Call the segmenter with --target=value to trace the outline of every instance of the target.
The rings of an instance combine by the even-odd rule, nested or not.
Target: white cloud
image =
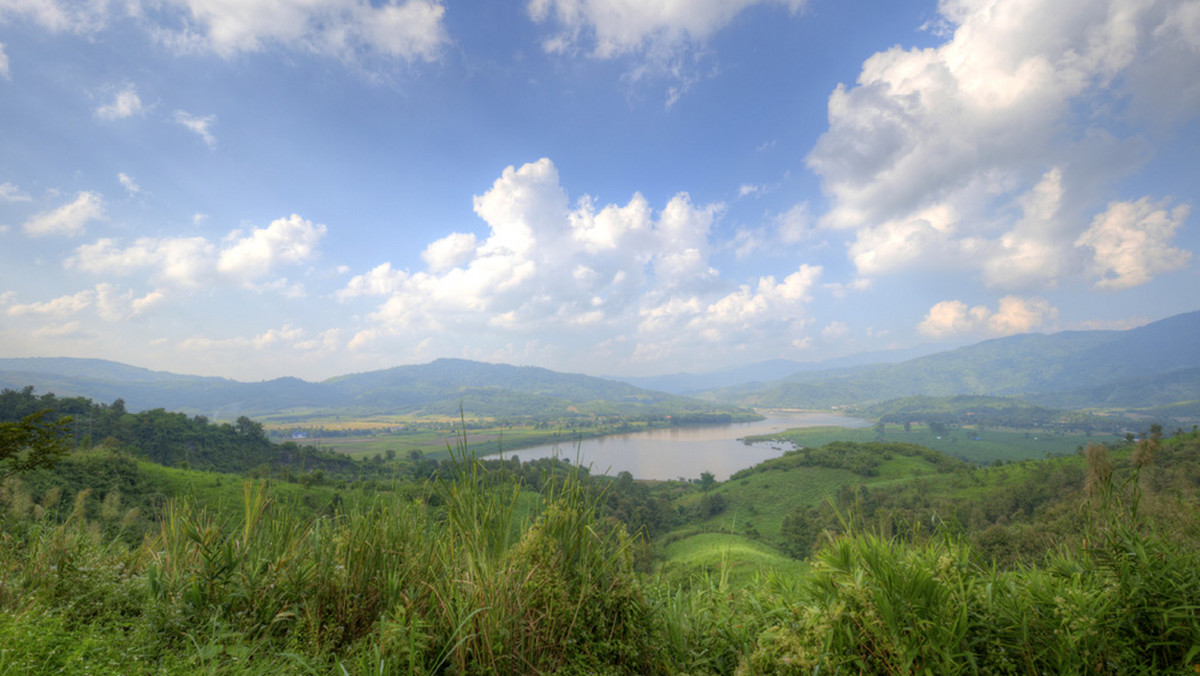
[[[220,351],[237,351],[252,350],[260,352],[282,348],[288,348],[304,351],[320,350],[331,351],[336,350],[338,331],[332,330],[322,332],[317,339],[308,339],[305,329],[287,323],[278,328],[273,328],[259,334],[222,339],[216,339],[203,336],[194,336],[181,341],[179,346],[182,350],[199,352]]]
[[[757,4],[783,4],[795,13],[805,5],[804,0],[683,0],[676,2],[631,2],[624,0],[530,0],[527,6],[529,16],[537,23],[551,21],[559,30],[542,44],[546,51],[556,53],[576,50],[581,43],[591,44],[590,53],[596,58],[610,58],[628,53],[675,49],[683,45],[701,43],[726,26],[740,13]]]
[[[1144,147],[1154,139],[1130,136],[1131,114],[1165,126],[1195,119],[1200,109],[1200,87],[1193,75],[1200,67],[1200,32],[1193,30],[1200,14],[1185,0],[1030,0],[998,3],[990,0],[947,0],[938,7],[949,38],[938,47],[906,49],[898,46],[868,58],[854,85],[838,85],[828,101],[829,126],[806,160],[819,177],[832,207],[818,220],[821,227],[853,229],[856,233],[848,253],[862,275],[886,274],[917,266],[950,266],[976,270],[987,285],[999,288],[1047,288],[1084,272],[1084,266],[1073,245],[1087,225],[1086,214],[1100,206],[1095,201],[1121,173],[1135,170],[1141,160],[1129,148]],[[1161,102],[1173,96],[1185,102]],[[1171,86],[1146,86],[1147,81]]]
[[[984,256],[982,275],[988,286],[1007,288],[1044,287],[1053,286],[1063,273],[1071,258],[1070,231],[1062,221],[1060,211],[1064,193],[1062,172],[1057,167],[1045,174],[1039,182],[1025,195],[1019,198],[1023,216],[1011,230],[989,245],[991,250]]]
[[[95,298],[95,291],[86,290],[71,295],[63,296],[48,301],[25,304],[18,304],[10,305],[5,312],[10,316],[44,315],[63,316],[68,316],[76,313],[91,306]]]
[[[348,341],[350,349],[362,351],[398,344],[413,350],[419,341],[437,334],[442,352],[458,348],[516,355],[533,344],[588,345],[617,359],[649,360],[675,346],[717,354],[728,348],[784,349],[796,338],[821,267],[802,264],[781,281],[769,275],[744,284],[725,283],[711,263],[713,224],[723,211],[721,204],[696,205],[682,192],[656,211],[640,193],[624,204],[599,205],[586,194],[571,205],[553,162],[545,160],[506,169],[487,192],[474,198],[475,211],[489,228],[484,237],[459,232],[431,243],[423,254],[424,270],[400,270],[387,262],[352,278],[337,295],[342,301],[371,296],[383,298],[366,324]]]
[[[211,130],[212,126],[216,123],[216,115],[200,116],[195,116],[183,110],[176,110],[174,113],[174,120],[185,128],[201,137],[205,144],[210,148],[215,148],[216,144],[216,139]]]
[[[122,321],[141,314],[164,301],[166,297],[165,293],[159,290],[151,291],[139,298],[135,298],[132,290],[121,291],[114,285],[107,283],[100,283],[95,286],[97,312],[102,319],[111,322]]]
[[[706,49],[708,39],[735,20],[739,14],[757,5],[786,5],[794,15],[805,6],[807,0],[677,0],[670,2],[639,2],[627,0],[529,0],[526,6],[529,17],[535,22],[550,24],[552,33],[541,42],[545,53],[570,54],[585,50],[592,58],[607,59],[629,56],[634,63],[622,79],[632,83],[661,78],[668,82],[665,93],[665,108],[670,109],[696,84],[719,73],[721,68],[712,62],[712,53]]]
[[[22,202],[31,201],[31,197],[26,193],[22,192],[16,185],[7,182],[0,185],[0,199],[9,202]]]
[[[11,74],[9,58],[5,50],[5,44],[0,42],[0,77],[7,80],[11,80]]]
[[[471,258],[478,246],[477,239],[473,233],[453,233],[432,243],[422,252],[421,257],[428,265],[431,271],[438,272],[456,267],[466,262]]]
[[[47,30],[54,32],[88,33],[96,31],[104,26],[109,3],[104,1],[75,2],[59,0],[0,0],[0,21],[13,17],[29,20]]]
[[[24,231],[31,236],[61,235],[72,236],[83,234],[88,222],[102,218],[104,213],[102,196],[91,192],[79,192],[75,201],[53,210],[36,215],[24,224]]]
[[[942,267],[955,264],[959,261],[960,251],[953,237],[958,219],[953,209],[946,205],[937,205],[907,218],[888,221],[874,227],[864,227],[858,231],[856,240],[850,245],[848,251],[860,274],[873,275],[888,273],[918,265]]]
[[[232,244],[222,251],[217,262],[217,270],[221,273],[248,284],[266,275],[277,265],[309,261],[315,254],[317,245],[326,231],[326,226],[313,223],[294,214],[287,218],[274,220],[267,228],[255,229],[242,238],[239,233],[231,233]]]
[[[224,0],[169,0],[161,6],[172,11],[171,23],[181,19],[186,26],[180,30],[158,28],[158,34],[167,43],[187,51],[212,51],[224,57],[231,57],[239,53],[261,51],[275,45],[351,61],[375,55],[411,61],[435,59],[448,39],[443,22],[445,8],[438,0],[386,0],[382,2],[363,0],[311,0],[282,3],[272,0],[244,0],[231,4]]]
[[[72,267],[96,274],[128,275],[140,269],[151,268],[156,281],[187,287],[195,287],[207,281],[214,275],[216,247],[203,237],[187,238],[139,238],[129,247],[121,248],[116,240],[109,238],[101,238],[94,243],[78,246],[74,255],[65,261],[66,267]]]
[[[305,262],[315,257],[317,245],[327,228],[294,215],[274,221],[267,228],[256,228],[247,233],[233,231],[226,236],[224,247],[219,247],[204,237],[140,238],[124,248],[113,238],[102,238],[93,243],[79,246],[63,265],[96,274],[129,275],[141,270],[150,270],[154,282],[180,287],[195,287],[215,282],[228,282],[248,287],[253,286],[280,266]],[[254,288],[276,291],[286,296],[303,296],[303,287],[284,278],[266,282]]]
[[[834,320],[823,328],[821,333],[823,338],[828,341],[835,341],[848,335],[850,330],[847,324],[843,322]]]
[[[140,187],[133,178],[124,173],[118,173],[118,179],[120,183],[131,195],[137,195],[140,191]]]
[[[1010,295],[1000,299],[997,309],[993,311],[983,305],[968,307],[966,303],[956,300],[939,302],[930,309],[918,327],[920,333],[934,339],[963,335],[979,335],[1004,336],[1028,332],[1041,327],[1058,316],[1058,310],[1042,297],[1022,298]]]
[[[144,114],[144,107],[134,85],[128,84],[120,91],[115,94],[111,102],[101,106],[95,112],[97,117],[104,120],[114,120],[127,118]]]
[[[1155,274],[1172,271],[1184,267],[1192,256],[1190,252],[1173,247],[1172,242],[1177,230],[1182,226],[1190,210],[1188,205],[1180,205],[1168,211],[1165,202],[1152,202],[1146,197],[1134,202],[1114,202],[1109,204],[1106,211],[1096,216],[1089,229],[1076,240],[1075,245],[1093,250],[1092,269],[1097,278],[1096,286],[1101,288],[1122,289],[1144,284]]]

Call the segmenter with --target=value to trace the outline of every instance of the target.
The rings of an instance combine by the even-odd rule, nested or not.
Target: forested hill
[[[1078,331],[1010,336],[903,362],[797,374],[775,381],[709,391],[705,397],[745,405],[787,407],[821,407],[868,403],[916,395],[933,396],[972,395],[1023,396],[1044,405],[1058,407],[1099,407],[1115,405],[1113,394],[1147,379],[1171,382],[1171,388],[1143,388],[1136,402],[1117,397],[1131,407],[1158,406],[1200,398],[1200,312],[1191,312],[1125,331]]]
[[[152,371],[108,361],[84,359],[30,359],[0,359],[0,387],[20,389],[31,385],[40,390],[107,401],[122,398],[130,410],[164,408],[229,420],[242,415],[259,416],[291,411],[307,412],[326,411],[365,415],[381,413],[457,415],[461,406],[466,414],[495,417],[586,415],[661,415],[731,413],[729,406],[642,389],[630,385],[584,375],[560,373],[540,368],[490,364],[458,359],[441,359],[431,363],[342,376],[315,383],[288,377],[255,383]]]

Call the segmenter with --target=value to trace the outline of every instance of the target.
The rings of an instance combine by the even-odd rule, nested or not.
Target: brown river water
[[[756,422],[705,426],[668,428],[583,440],[572,443],[540,446],[502,453],[505,458],[517,457],[523,461],[555,456],[590,466],[592,473],[614,475],[627,470],[636,479],[670,480],[675,479],[697,479],[703,471],[711,472],[717,480],[725,480],[735,472],[781,454],[791,446],[766,443],[747,444],[740,440],[747,436],[762,435],[793,428],[821,426],[868,427],[869,421],[828,412],[762,411],[766,418]]]

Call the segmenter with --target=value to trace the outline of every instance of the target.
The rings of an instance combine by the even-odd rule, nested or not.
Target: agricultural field
[[[341,453],[355,459],[368,459],[378,455],[384,457],[405,457],[416,451],[426,457],[439,460],[448,458],[450,449],[465,441],[469,452],[481,456],[543,445],[558,444],[568,447],[578,440],[612,434],[636,432],[663,426],[645,421],[628,421],[567,425],[548,422],[500,422],[489,419],[371,418],[359,420],[339,419],[316,419],[302,423],[268,423],[265,427],[273,438]],[[466,428],[465,438],[463,432],[464,421]]]
[[[785,440],[799,447],[815,447],[836,441],[868,442],[873,441],[900,442],[921,445],[962,460],[979,464],[991,464],[997,462],[1014,462],[1070,454],[1093,441],[1116,441],[1118,437],[1075,433],[1049,432],[1042,430],[1035,430],[962,427],[952,428],[943,434],[935,434],[926,424],[912,424],[908,432],[900,424],[885,424],[882,436],[873,428],[816,427],[790,430],[779,434],[748,438],[747,441]]]

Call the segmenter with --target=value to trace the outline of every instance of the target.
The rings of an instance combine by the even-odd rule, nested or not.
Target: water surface
[[[675,427],[584,440],[572,443],[540,446],[502,453],[503,458],[516,457],[524,461],[556,456],[590,465],[593,473],[614,475],[627,470],[635,479],[697,479],[703,471],[711,472],[717,480],[725,480],[734,472],[782,454],[786,446],[766,443],[747,444],[740,440],[748,436],[761,435],[792,428],[822,426],[865,427],[871,423],[864,420],[827,412],[791,412],[769,411],[762,421],[711,426]]]

